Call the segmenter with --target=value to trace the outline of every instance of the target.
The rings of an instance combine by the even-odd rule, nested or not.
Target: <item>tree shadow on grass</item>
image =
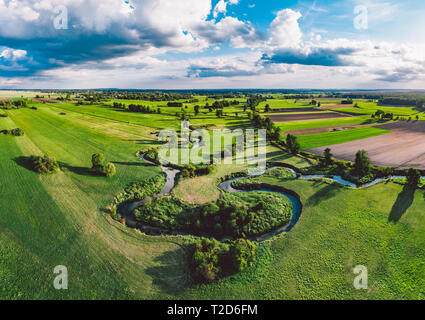
[[[334,197],[336,194],[339,187],[335,184],[337,183],[331,183],[333,184],[328,184],[313,195],[306,201],[306,205],[314,206],[319,204],[321,202],[329,199]],[[316,187],[320,187],[323,183],[319,181],[315,181],[313,185]]]
[[[415,190],[417,190],[414,188],[409,186],[405,186],[402,191],[398,196],[396,201],[393,206],[388,219],[389,222],[398,222],[406,212],[412,204],[414,199]]]
[[[153,266],[146,269],[146,273],[153,278],[152,283],[161,290],[161,291],[170,295],[175,295],[181,293],[192,284],[189,265],[188,263],[189,259],[188,255],[190,250],[187,246],[182,246],[175,250],[165,252],[153,260],[158,266]]]
[[[148,167],[155,166],[155,165],[149,163],[139,162],[127,162],[111,161],[112,163],[117,165],[132,166]]]
[[[140,139],[138,140],[129,140],[127,141],[134,142],[137,144],[144,145],[162,145],[166,143],[165,141],[154,140]]]
[[[72,166],[66,163],[60,162],[59,163],[60,167],[66,169],[71,172],[80,175],[89,175],[94,176],[97,174],[90,168],[86,167],[82,167]]]
[[[31,171],[33,171],[29,163],[29,157],[26,157],[22,156],[20,157],[14,158],[13,161],[20,166]]]

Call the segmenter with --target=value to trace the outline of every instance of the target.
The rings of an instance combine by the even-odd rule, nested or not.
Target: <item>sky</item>
[[[425,2],[421,0],[348,0],[337,1],[317,0],[309,1],[259,0],[14,0],[0,0],[0,89],[88,89],[92,88],[149,89],[240,89],[244,88],[299,89],[425,89]]]

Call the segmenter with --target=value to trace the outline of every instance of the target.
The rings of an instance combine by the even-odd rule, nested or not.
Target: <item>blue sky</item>
[[[423,89],[425,73],[425,21],[425,2],[417,0],[398,1],[388,0],[302,1],[210,0],[105,0],[101,2],[94,0],[77,1],[69,0],[0,0],[0,88],[156,88],[161,89],[236,88],[326,88],[344,89],[379,88]]]

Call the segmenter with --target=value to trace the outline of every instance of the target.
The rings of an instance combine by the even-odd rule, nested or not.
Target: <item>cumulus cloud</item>
[[[26,50],[40,67],[28,66],[28,71],[37,72],[41,69],[57,68],[67,64],[77,64],[101,61],[143,53],[147,55],[154,51],[158,54],[173,50],[183,52],[201,51],[218,44],[223,44],[230,40],[232,45],[240,47],[251,45],[261,36],[249,22],[243,22],[233,17],[225,17],[218,21],[208,19],[213,9],[211,0],[187,0],[183,1],[167,0],[136,0],[128,1],[104,0],[100,2],[96,0],[68,0],[10,1],[0,0],[0,43],[12,48]],[[56,16],[55,9],[58,5],[64,5],[68,10],[70,26],[68,30],[56,30],[53,26],[53,20]],[[229,0],[224,5],[237,4],[237,0]]]
[[[269,45],[273,47],[295,47],[299,45],[302,39],[302,33],[299,26],[298,21],[301,18],[302,14],[291,9],[285,9],[278,12],[277,13],[276,17],[272,22],[270,26],[270,38]]]
[[[371,41],[356,41],[344,39],[323,40],[314,36],[313,41],[303,41],[303,34],[299,26],[299,19],[303,16],[298,12],[289,9],[285,9],[278,12],[270,27],[270,36],[261,59],[264,64],[273,64],[296,65],[326,67],[341,68],[356,67],[361,68],[380,81],[403,81],[416,79],[423,77],[425,62],[425,58],[420,48],[410,46],[398,46],[383,42],[379,43]]]
[[[227,6],[230,5],[235,5],[239,4],[239,0],[227,0],[229,1],[223,0],[219,0],[219,1],[214,8],[213,13],[214,18],[217,18],[221,12],[221,14],[226,14],[227,12]]]
[[[301,13],[291,9],[278,10],[267,31],[258,30],[252,23],[226,14],[229,6],[238,4],[239,0],[221,0],[213,7],[211,0],[133,0],[127,1],[109,0],[0,0],[0,70],[3,84],[14,82],[13,77],[34,77],[38,81],[48,78],[58,79],[58,84],[65,79],[86,77],[88,85],[98,76],[106,87],[116,71],[127,75],[119,79],[125,83],[137,80],[141,70],[148,70],[159,79],[177,79],[183,83],[194,78],[204,81],[210,79],[227,77],[234,81],[239,77],[256,79],[291,74],[301,82],[303,75],[320,83],[321,76],[363,79],[375,79],[385,84],[389,82],[404,82],[423,79],[425,72],[424,48],[396,45],[384,42],[368,41],[356,41],[345,39],[330,39],[327,33],[312,29],[305,36],[300,25],[303,21]],[[56,30],[53,26],[53,20],[56,16],[55,9],[59,5],[66,5],[69,16],[69,30]],[[169,52],[199,53],[210,49],[212,56],[201,59],[185,58],[178,61],[168,61],[161,55]],[[216,57],[220,53],[225,53],[229,45],[239,54]],[[394,11],[392,7],[381,14],[387,18]],[[137,86],[137,82],[129,87]]]

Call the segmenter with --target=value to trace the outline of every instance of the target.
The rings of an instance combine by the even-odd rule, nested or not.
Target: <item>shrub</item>
[[[210,283],[214,281],[217,278],[221,271],[221,268],[219,268],[219,257],[220,253],[223,249],[217,240],[205,238],[195,244],[195,249],[192,255],[192,264],[194,272],[195,277],[199,282]]]
[[[234,272],[241,272],[252,264],[255,258],[255,245],[248,240],[240,239],[237,240],[231,245],[229,253],[232,263],[232,267]]]
[[[7,135],[19,136],[23,136],[24,135],[24,131],[20,128],[14,128],[16,129],[8,130],[4,130],[0,131],[0,133]]]
[[[0,117],[1,117],[5,118],[9,116],[6,114],[0,113]]]
[[[244,270],[254,262],[256,248],[253,243],[247,240],[240,239],[230,243],[230,246],[226,244],[218,242],[217,240],[204,238],[196,243],[190,261],[195,278],[199,282],[206,283],[210,283],[219,278],[222,277],[240,272]]]
[[[23,136],[24,134],[24,133],[23,129],[19,128],[16,128],[11,130],[11,135],[16,136]]]
[[[60,166],[54,158],[47,156],[49,155],[45,155],[43,156],[31,156],[29,159],[29,164],[32,170],[39,173],[52,173],[56,172],[60,170]]]

